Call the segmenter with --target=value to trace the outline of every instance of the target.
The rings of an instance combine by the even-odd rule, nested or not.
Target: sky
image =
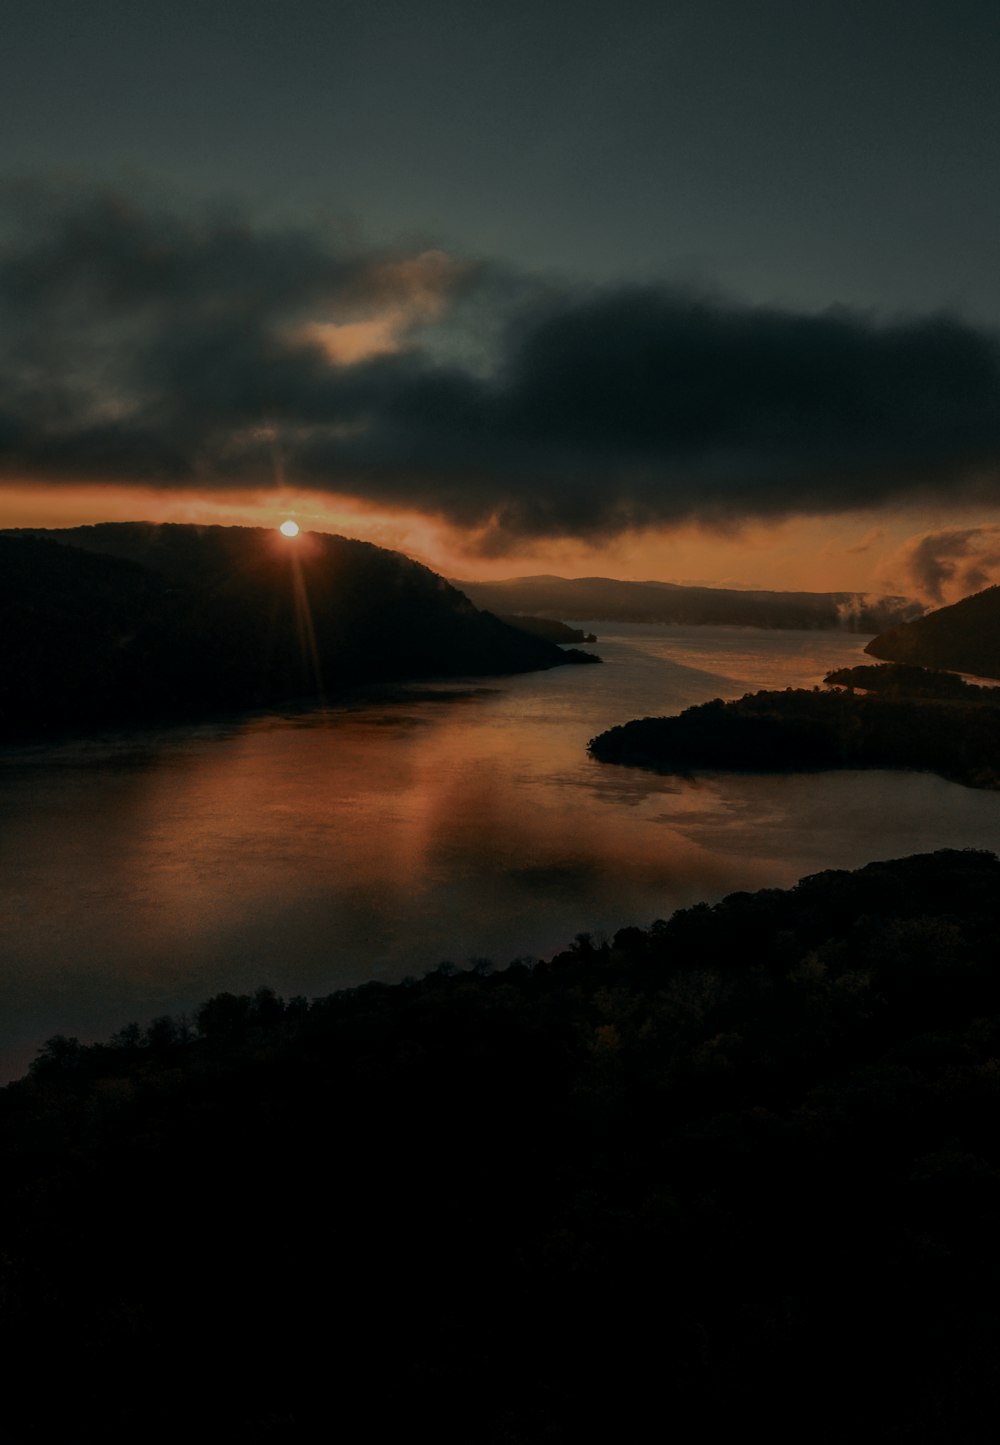
[[[970,0],[754,0],[539,3],[155,0],[7,0],[0,82],[0,525],[62,525],[127,517],[273,524],[284,516],[400,548],[455,576],[614,575],[737,585],[905,591],[939,603],[1000,577],[1000,168],[1000,9]]]

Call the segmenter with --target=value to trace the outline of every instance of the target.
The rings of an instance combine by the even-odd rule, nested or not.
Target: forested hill
[[[368,986],[317,1001],[220,994],[189,1020],[126,1027],[109,1046],[51,1039],[28,1078],[0,1092],[0,1254],[5,1443],[162,1444],[184,1438],[251,1442],[431,1438],[443,1445],[571,1445],[587,1439],[634,1441],[659,1430],[680,1441],[742,1438],[753,1420],[779,1445],[898,1441],[913,1445],[986,1445],[1000,1416],[1000,1127],[1000,863],[989,853],[945,852],[816,875],[790,890],[739,894],[601,943],[584,935],[549,963],[460,973],[443,969],[416,983]]]
[[[600,577],[567,579],[555,576],[533,576],[493,582],[456,582],[479,606],[503,613],[521,612],[544,617],[676,624],[733,625],[796,629],[843,628],[857,632],[878,631],[921,612],[920,605],[901,597],[873,598],[850,592],[825,593],[757,591],[685,586],[661,582],[634,582]]]
[[[313,532],[288,540],[273,530],[136,523],[0,534],[0,737],[34,736],[94,725],[197,716],[297,699],[332,697],[345,687],[375,681],[442,675],[507,673],[563,665],[574,656],[479,611],[468,599],[430,570],[402,556],[366,543]]]
[[[647,767],[661,772],[680,773],[709,769],[780,773],[838,768],[900,768],[931,771],[966,786],[1000,790],[1000,723],[996,706],[986,700],[966,701],[874,692],[864,695],[801,689],[756,692],[734,700],[717,699],[685,709],[676,716],[639,718],[609,729],[591,740],[589,752],[601,762]]]
[[[876,657],[897,662],[969,673],[990,678],[1000,678],[1000,586],[993,586],[917,619],[897,625],[875,637],[866,647],[865,651]]]

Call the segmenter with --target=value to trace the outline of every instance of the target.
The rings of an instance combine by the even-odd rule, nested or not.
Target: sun
[[[289,519],[280,524],[279,531],[285,536],[290,538],[298,535],[300,531],[299,524],[291,519]]]

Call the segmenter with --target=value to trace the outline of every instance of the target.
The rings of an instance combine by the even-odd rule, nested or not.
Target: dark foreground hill
[[[743,1439],[756,1421],[771,1442],[987,1445],[1000,1410],[1000,957],[1000,863],[988,853],[946,852],[816,875],[791,890],[740,894],[598,944],[585,935],[552,962],[367,987],[315,1001],[218,995],[188,1025],[163,1018],[98,1047],[51,1039],[28,1078],[0,1092],[2,1435],[6,1443],[433,1439],[465,1445],[569,1445],[582,1440]]]
[[[336,536],[311,534],[288,540],[272,530],[147,524],[107,524],[62,531],[0,534],[0,736],[19,736],[263,706],[290,699],[317,700],[357,684],[422,676],[507,673],[565,664],[573,655],[484,614],[436,574],[396,553]]]
[[[897,625],[875,637],[864,650],[875,657],[897,662],[969,673],[990,678],[1000,678],[1000,586],[994,586],[917,619]]]
[[[604,619],[616,621],[698,625],[737,625],[773,628],[806,629],[841,628],[856,632],[878,631],[922,611],[919,605],[901,597],[870,598],[856,593],[773,592],[685,586],[661,582],[636,582],[598,577],[569,579],[553,576],[535,576],[492,582],[456,582],[477,605],[504,614],[519,612],[560,619]]]

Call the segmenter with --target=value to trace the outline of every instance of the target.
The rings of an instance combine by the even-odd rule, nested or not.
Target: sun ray
[[[318,703],[321,709],[325,710],[326,702],[322,671],[317,642],[312,608],[310,603],[305,575],[303,571],[301,555],[296,550],[291,557],[291,570],[296,627],[302,652],[312,671]]]

